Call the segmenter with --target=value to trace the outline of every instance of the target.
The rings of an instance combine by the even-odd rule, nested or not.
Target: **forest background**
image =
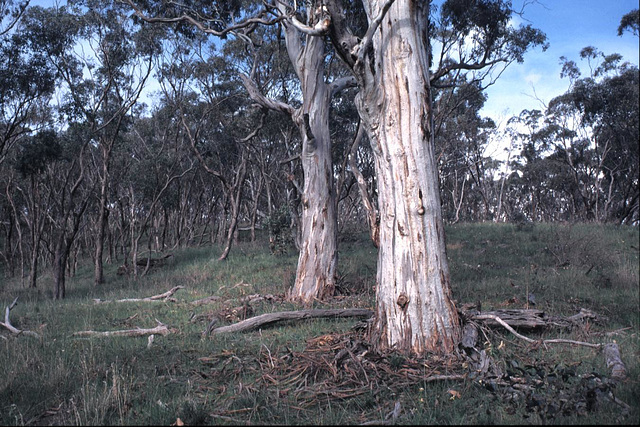
[[[274,293],[255,297],[264,302],[370,306],[385,272],[370,265],[379,242],[381,185],[376,178],[376,152],[362,131],[363,105],[346,67],[363,63],[315,42],[324,34],[323,8],[299,7],[309,15],[305,25],[285,6],[263,3],[276,17],[270,20],[249,2],[217,3],[199,23],[176,19],[172,26],[153,23],[131,0],[109,3],[88,0],[43,7],[27,2],[3,2],[0,87],[2,138],[0,142],[0,250],[6,311],[5,328],[19,296],[26,298],[30,313],[17,319],[19,347],[6,337],[7,381],[3,386],[12,403],[4,408],[13,423],[37,422],[53,413],[79,422],[130,421],[141,414],[132,409],[133,395],[152,384],[134,358],[118,366],[117,358],[136,349],[105,348],[107,359],[88,359],[87,346],[57,335],[48,350],[37,349],[20,338],[40,336],[53,312],[59,310],[57,333],[69,333],[79,318],[87,328],[100,328],[122,322],[102,312],[84,312],[85,298],[136,292],[193,281],[190,300],[207,292],[243,300],[248,291]],[[579,59],[560,58],[561,76],[568,84],[568,90],[499,124],[482,114],[489,92],[511,68],[526,60],[527,51],[548,50],[546,35],[523,22],[524,15],[507,1],[451,1],[435,4],[430,13],[433,121],[420,129],[432,129],[442,214],[449,231],[448,254],[464,249],[464,257],[452,261],[455,297],[469,303],[482,287],[491,306],[534,305],[542,297],[551,311],[574,309],[583,302],[607,312],[622,335],[637,319],[637,311],[627,305],[637,299],[637,246],[638,204],[638,67],[619,55],[587,46],[575,53]],[[257,379],[242,377],[238,396],[226,395],[227,383],[198,388],[199,397],[173,401],[173,415],[232,421],[236,410],[261,420],[313,420],[296,409],[305,387],[299,386],[292,406],[272,413],[267,402],[275,397],[250,387],[243,396],[242,384]],[[169,308],[178,285],[161,299],[182,331],[162,329],[192,339],[183,325],[191,320],[211,322],[249,316],[256,301],[232,309],[211,296],[207,301],[223,305],[215,311],[186,319],[183,308]],[[578,378],[566,416],[582,416],[590,393],[602,392],[611,406],[623,408],[622,419],[638,410],[616,401],[613,384]],[[521,410],[546,419],[556,416],[555,395],[524,394],[526,406],[503,407],[502,421]],[[322,136],[313,115],[303,111],[327,111],[329,151],[319,175],[308,162]],[[242,360],[226,347],[238,342],[188,342],[192,352],[217,352],[214,371]],[[330,107],[308,107],[306,74],[302,70],[323,70],[320,88],[331,94]],[[45,375],[62,381],[49,384],[55,395],[44,402],[61,402],[56,411],[28,408],[38,394],[29,388]],[[271,368],[294,353],[284,344],[303,341],[289,335],[282,341],[264,341]],[[319,49],[320,55],[306,55],[307,69],[291,58],[296,46],[290,32],[294,25],[308,33],[304,49]],[[621,15],[614,33],[638,41],[638,9]],[[262,277],[229,285],[252,267],[241,260],[272,269],[277,283]],[[396,420],[401,410],[385,407],[379,396],[356,404],[366,413],[386,411]],[[415,362],[402,352],[371,366],[388,366],[401,373]],[[206,387],[223,387],[224,412],[212,413]],[[560,275],[574,285],[577,293],[554,305]],[[365,29],[361,10],[347,8],[343,20],[355,29]],[[485,268],[506,270],[507,284],[488,281]],[[255,11],[259,25],[227,27],[221,24],[245,19]],[[218,259],[184,270],[186,258],[195,255]],[[432,210],[433,199],[420,193],[418,216]],[[305,277],[325,279],[311,295],[305,294]],[[335,226],[305,212],[335,212]],[[174,257],[178,268],[159,281],[157,268],[170,266]],[[140,2],[145,11],[170,13],[156,2]],[[495,141],[507,141],[504,158],[493,157]],[[246,347],[259,365],[266,360],[261,348]],[[64,376],[79,379],[83,389],[65,388]],[[567,381],[577,375],[557,366],[552,369]],[[266,365],[255,371],[234,370],[232,378],[263,372]],[[143,309],[145,321],[168,312]],[[49,356],[58,361],[59,374],[50,376]],[[193,371],[176,381],[190,390]],[[484,350],[504,346],[487,335]],[[308,189],[324,179],[327,194]],[[411,300],[402,293],[396,304],[403,310]],[[301,253],[294,274],[289,254]],[[114,381],[111,388],[100,387],[101,375]],[[171,346],[163,345],[160,354],[167,364]],[[623,392],[632,397],[638,388],[629,383]],[[464,278],[483,281],[466,288]],[[71,372],[76,363],[85,363],[82,372]],[[630,337],[623,351],[638,342]],[[604,299],[602,289],[616,289]],[[527,369],[541,365],[528,359]],[[72,347],[70,359],[60,355]],[[138,311],[123,322],[130,325]],[[347,392],[338,386],[336,397]],[[129,369],[142,371],[129,377]]]

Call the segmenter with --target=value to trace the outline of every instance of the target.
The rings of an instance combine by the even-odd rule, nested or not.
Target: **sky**
[[[605,54],[620,53],[624,60],[637,66],[639,53],[638,37],[627,31],[621,36],[617,36],[617,30],[623,15],[639,7],[637,0],[539,0],[528,5],[525,9],[523,19],[518,18],[514,23],[530,24],[544,32],[550,46],[544,53],[540,47],[526,53],[522,64],[514,63],[502,74],[495,84],[487,89],[488,99],[480,114],[492,118],[499,126],[512,116],[517,115],[524,109],[545,109],[541,102],[547,104],[553,98],[566,92],[569,87],[569,80],[560,78],[561,66],[559,57],[564,56],[581,67],[582,75],[586,77],[589,73],[586,61],[581,60],[579,53],[583,47],[592,46]],[[513,5],[516,9],[522,4],[522,0],[514,0]]]

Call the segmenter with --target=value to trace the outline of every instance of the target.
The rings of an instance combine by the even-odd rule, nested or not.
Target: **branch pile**
[[[216,383],[220,382],[220,376],[225,376],[225,382],[237,383],[249,372],[255,373],[256,381],[251,384],[242,384],[240,391],[221,404],[219,411],[211,415],[216,418],[239,422],[240,420],[228,418],[235,414],[233,400],[244,398],[252,394],[266,394],[275,400],[284,398],[295,404],[294,409],[303,410],[318,406],[325,407],[330,401],[342,405],[347,398],[375,399],[375,404],[369,405],[370,413],[362,412],[362,422],[389,423],[404,415],[401,404],[392,397],[408,389],[417,389],[425,383],[439,381],[461,381],[467,377],[467,371],[456,358],[446,357],[415,358],[389,353],[381,354],[371,350],[363,335],[365,331],[351,331],[346,333],[327,334],[307,340],[306,348],[302,351],[292,351],[288,348],[272,351],[264,344],[257,360],[253,354],[243,359],[230,351],[199,359],[202,364],[216,372]],[[201,389],[207,389],[206,375],[195,378]],[[380,420],[380,411],[387,415]]]

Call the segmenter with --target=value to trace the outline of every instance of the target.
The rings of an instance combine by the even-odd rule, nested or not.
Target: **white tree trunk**
[[[413,0],[395,0],[373,37],[371,50],[366,53],[359,78],[361,90],[357,99],[357,105],[369,135],[374,153],[379,199],[380,231],[380,245],[378,261],[376,319],[373,330],[373,344],[382,349],[392,349],[420,354],[427,352],[448,353],[454,350],[460,336],[460,326],[456,310],[451,297],[450,284],[432,131],[432,117],[427,56],[428,42],[427,28],[429,3]],[[370,21],[378,15],[384,1],[370,0],[364,5]]]
[[[305,46],[297,49],[299,53],[297,67],[303,93],[303,107],[297,111],[294,118],[302,134],[303,144],[301,159],[304,176],[304,181],[302,197],[301,244],[295,283],[289,296],[293,300],[309,303],[315,299],[324,299],[333,295],[335,288],[335,275],[337,260],[337,228],[335,190],[333,174],[329,125],[330,92],[324,80],[324,40],[319,37],[307,37]],[[288,45],[292,44],[287,40]]]
[[[302,208],[300,238],[300,251],[295,284],[289,292],[288,299],[308,304],[315,299],[323,299],[334,294],[335,287],[335,274],[337,262],[337,226],[335,192],[331,154],[331,145],[329,125],[330,91],[324,79],[324,38],[307,34],[302,38],[300,33],[290,21],[283,21],[288,54],[300,81],[303,105],[297,109],[276,101],[269,100],[259,93],[249,79],[243,77],[244,82],[252,97],[264,106],[290,114],[300,131],[303,145],[301,160],[304,176],[304,185],[302,191]],[[320,18],[320,9],[313,7],[308,10],[308,24],[314,25]],[[283,14],[287,13],[286,6],[282,2],[279,6]]]

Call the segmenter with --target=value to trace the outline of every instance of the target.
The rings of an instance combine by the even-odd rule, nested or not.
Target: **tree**
[[[224,37],[232,34],[246,42],[251,50],[263,43],[252,39],[257,24],[269,26],[280,24],[283,31],[286,47],[290,62],[299,80],[300,94],[299,106],[295,107],[281,99],[274,99],[265,95],[256,80],[256,65],[251,66],[251,72],[240,75],[252,99],[262,106],[289,115],[299,129],[302,141],[302,152],[300,156],[304,173],[304,181],[302,191],[302,212],[300,236],[300,252],[295,284],[289,295],[291,299],[306,303],[333,295],[337,260],[337,229],[336,206],[329,125],[329,112],[331,96],[353,83],[353,78],[335,79],[329,84],[324,69],[326,48],[324,37],[331,21],[321,1],[313,1],[296,10],[296,1],[292,6],[283,1],[276,4],[263,3],[262,7],[252,4],[246,5],[242,10],[239,3],[229,3],[216,2],[213,7],[203,4],[197,4],[192,8],[171,6],[164,8],[154,2],[143,4],[151,13],[151,17],[144,15],[133,1],[127,0],[138,16],[149,22],[175,22],[181,25],[190,24],[208,34]],[[248,17],[237,21],[232,20],[235,14]]]
[[[46,121],[46,114],[39,108],[43,100],[55,90],[55,69],[47,61],[47,52],[38,44],[33,42],[32,37],[22,30],[20,21],[24,14],[29,1],[16,2],[10,1],[2,1],[0,7],[0,166],[2,164],[12,146],[23,137],[31,132],[30,125],[40,121],[38,115]]]
[[[144,30],[134,29],[120,18],[116,9],[104,7],[104,3],[91,0],[70,1],[76,9],[83,38],[92,51],[90,55],[78,55],[77,58],[87,70],[96,70],[91,72],[91,78],[82,80],[72,79],[70,75],[63,74],[71,92],[76,108],[91,127],[93,136],[98,142],[100,153],[99,163],[96,167],[99,190],[97,210],[94,268],[94,285],[103,283],[103,251],[109,212],[108,207],[108,196],[112,178],[110,174],[112,153],[128,120],[127,115],[139,98],[152,69],[152,59],[157,50],[154,40],[146,37]]]
[[[362,38],[356,38],[340,19],[342,8],[339,1],[330,1],[327,6],[333,20],[330,33],[334,46],[353,72],[359,87],[356,103],[374,151],[380,216],[380,248],[378,260],[376,319],[372,331],[372,342],[378,347],[422,354],[426,352],[447,353],[453,352],[460,336],[460,326],[451,293],[433,138],[432,82],[456,70],[484,69],[496,64],[522,60],[523,53],[531,46],[543,42],[545,37],[530,27],[508,28],[507,23],[512,12],[509,3],[498,1],[448,1],[443,5],[442,13],[453,34],[470,36],[473,43],[462,50],[459,62],[449,57],[432,77],[430,70],[431,3],[406,0],[363,1],[369,26]]]
[[[321,41],[315,40],[328,35],[332,47],[353,74],[340,81],[350,84],[354,79],[359,91],[356,100],[359,114],[374,151],[380,215],[380,245],[378,269],[378,307],[373,339],[376,346],[420,353],[453,351],[459,335],[459,324],[451,296],[433,141],[433,117],[431,109],[431,83],[456,71],[491,69],[495,66],[522,60],[524,52],[530,47],[544,42],[544,36],[529,26],[514,29],[507,26],[512,12],[510,3],[501,1],[447,1],[441,11],[454,41],[470,39],[472,44],[458,49],[459,59],[443,58],[441,67],[432,77],[429,68],[431,3],[405,0],[363,1],[363,9],[369,23],[360,38],[355,35],[341,1],[331,0],[305,4],[299,10],[282,2],[245,9],[243,21],[227,21],[236,2],[225,8],[217,3],[207,10],[210,19],[207,25],[196,19],[192,10],[166,10],[150,7],[150,14],[164,18],[144,18],[149,21],[188,23],[208,33],[223,36],[233,34],[247,41],[258,24],[272,25],[280,21],[283,27],[292,64],[298,69],[303,96],[303,108],[297,118],[305,144],[302,154],[316,156],[320,146],[317,139],[323,129],[315,126],[315,118],[323,118],[328,92],[321,82]],[[304,196],[324,198],[319,186]],[[305,180],[326,180],[321,176],[305,176]],[[301,23],[300,10],[307,18]],[[303,197],[303,205],[312,201]],[[323,215],[328,211],[328,207],[319,212]],[[288,107],[277,104],[284,111]]]
[[[618,36],[622,36],[625,30],[626,30],[637,36],[640,30],[640,9],[635,9],[625,14],[621,19],[620,24],[617,31]]]
[[[579,217],[586,220],[607,221],[613,220],[622,223],[633,223],[639,219],[638,198],[640,194],[638,183],[639,148],[637,142],[640,137],[638,117],[640,113],[638,88],[640,79],[638,68],[622,61],[622,57],[617,54],[605,55],[592,47],[585,47],[580,53],[581,58],[590,62],[591,76],[582,77],[576,63],[563,57],[563,75],[572,81],[568,91],[552,100],[547,108],[545,126],[538,134],[537,138],[544,138],[546,146],[555,150],[550,158],[565,165],[569,172],[568,177],[572,185],[572,194]]]

